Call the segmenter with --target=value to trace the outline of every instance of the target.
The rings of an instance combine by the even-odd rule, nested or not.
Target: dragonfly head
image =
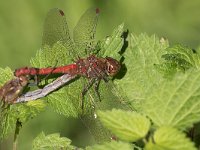
[[[107,75],[110,76],[115,76],[119,71],[121,67],[120,63],[116,60],[110,57],[106,57],[106,61],[107,69],[106,67]]]

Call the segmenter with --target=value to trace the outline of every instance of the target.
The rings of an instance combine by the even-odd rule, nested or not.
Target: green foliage
[[[110,57],[114,58],[118,60],[120,60],[120,56],[121,57],[118,52],[120,51],[124,43],[122,36],[122,35],[124,31],[124,24],[122,24],[118,26],[113,32],[111,36],[109,36],[100,42],[100,47],[101,51],[99,53],[100,56],[103,57],[109,56]]]
[[[116,81],[119,87],[124,90],[130,100],[133,101],[133,105],[140,111],[145,114],[152,119],[154,124],[158,126],[165,125],[171,125],[183,129],[187,128],[192,126],[192,124],[199,121],[199,95],[198,97],[199,89],[199,71],[194,69],[186,72],[184,73],[186,74],[180,73],[170,80],[164,79],[162,74],[160,74],[154,64],[162,63],[161,56],[163,56],[168,45],[167,41],[161,42],[157,37],[153,36],[149,37],[143,34],[138,36],[134,35],[130,35],[129,40],[129,46],[124,55],[125,59],[124,63],[127,65],[128,70],[123,80]],[[195,67],[198,68],[199,57],[198,54],[194,54],[190,49],[185,49],[182,47],[177,47],[173,49],[169,49],[167,50],[174,53],[174,51],[178,53],[177,55]]]
[[[156,64],[157,69],[163,74],[166,76],[164,77],[169,77],[173,76],[176,72],[182,71],[183,72],[192,67],[198,69],[200,66],[200,59],[199,55],[196,51],[191,49],[187,47],[185,47],[181,45],[175,45],[175,46],[167,48],[165,54],[162,55],[162,57],[164,60],[165,61],[160,64]]]
[[[145,142],[145,149],[150,150],[171,150],[169,149],[177,150],[181,149],[182,150],[193,150],[195,149],[194,145],[195,144],[190,141],[190,139],[186,137],[185,133],[174,128],[170,126],[162,126],[158,128],[153,132],[149,132],[150,131],[150,122],[147,118],[140,114],[135,112],[130,112],[119,110],[115,110],[115,109],[111,111],[98,112],[100,119],[105,126],[109,129],[121,140],[123,140],[131,142],[138,142],[136,141],[142,138],[144,142],[146,138],[148,142]],[[97,146],[100,150],[103,146],[98,145],[100,146]],[[104,148],[108,148],[107,144]],[[147,131],[149,134],[147,137]],[[139,148],[137,147],[137,149],[141,149]]]
[[[122,140],[124,140],[130,142],[134,142],[142,138],[144,138],[149,130],[150,126],[150,122],[146,117],[135,112],[125,111],[113,109],[112,111],[103,111],[105,112],[99,111],[98,114],[100,118],[100,119],[105,126],[113,132],[111,133],[113,133]]]
[[[12,133],[15,129],[16,124],[17,120],[21,123],[23,124],[24,123],[36,116],[43,111],[45,106],[43,102],[42,101],[39,101],[35,102],[30,102],[26,104],[17,104],[9,106],[5,108],[1,108],[0,121],[1,122],[0,127],[0,133],[1,131],[0,140],[1,140],[8,136],[8,134]]]
[[[1,76],[0,81],[0,86],[3,86],[8,80],[12,79],[13,75],[12,70],[10,68],[6,67],[5,69],[0,68],[0,78]]]
[[[162,77],[155,68],[153,64],[159,64],[161,61],[161,57],[165,50],[168,46],[168,42],[164,40],[159,40],[158,36],[153,35],[149,37],[147,34],[139,34],[141,35],[130,34],[128,37],[128,47],[123,55],[125,59],[123,63],[124,63],[127,69],[127,71],[125,75],[122,80],[118,80],[115,82],[120,88],[132,103],[133,107],[140,109],[140,101],[142,104],[142,101],[147,97],[146,92],[154,87],[154,84],[158,82]]]
[[[39,102],[31,102],[24,104],[20,104],[8,105],[4,106],[2,105],[0,109],[1,113],[0,114],[0,140],[1,140],[8,136],[8,134],[9,134],[15,130],[15,127],[17,120],[22,123],[24,123],[30,119],[34,117],[38,114],[44,109],[45,105],[42,101],[37,101]],[[6,82],[12,79],[13,75],[12,71],[8,68],[4,69],[0,68],[1,79],[0,80],[1,85],[2,85]]]
[[[35,138],[33,142],[33,150],[52,150],[59,149],[72,150],[76,148],[70,145],[71,144],[71,140],[68,140],[70,139],[64,137],[60,137],[60,134],[56,133],[48,135],[45,135],[43,132]]]
[[[188,71],[185,73],[178,73],[171,81],[164,79],[161,81],[150,90],[149,89],[148,97],[143,101],[142,110],[151,118],[153,122],[156,126],[169,125],[182,129],[185,129],[193,126],[193,124],[200,121],[200,109],[199,111],[200,103],[200,72],[199,68],[198,70],[192,70]]]
[[[155,130],[155,132],[152,139],[147,143],[145,149],[150,150],[196,150],[195,146],[194,148],[194,143],[192,143],[187,137],[186,139],[186,135],[180,131],[176,129],[171,127],[165,127],[167,126],[159,128],[156,132]]]
[[[96,94],[92,88],[88,92],[85,97],[84,114],[81,119],[89,126],[92,133],[97,133],[96,137],[108,137],[107,142],[111,137],[111,135],[115,135],[121,140],[129,142],[135,142],[135,146],[128,143],[111,141],[111,143],[106,143],[102,145],[96,145],[86,149],[120,149],[129,149],[138,146],[137,150],[144,147],[147,149],[195,149],[193,143],[186,138],[182,131],[192,127],[194,123],[200,122],[200,95],[200,88],[199,54],[194,52],[190,49],[179,45],[169,48],[168,41],[159,38],[154,35],[149,37],[147,34],[136,35],[131,33],[128,37],[129,46],[123,54],[124,60],[123,62],[128,70],[122,80],[115,80],[117,87],[111,82],[107,84],[101,83],[99,89],[102,102],[98,102]],[[81,78],[72,82],[66,86],[54,92],[47,96],[48,104],[57,112],[66,116],[78,117],[82,112],[79,105],[80,99],[80,93],[82,90],[82,85],[86,83],[85,79]],[[71,63],[72,57],[70,53],[70,49],[64,45],[61,40],[51,46],[45,45],[42,49],[37,52],[36,57],[31,60],[33,67],[46,67],[58,65],[63,65]],[[36,116],[45,106],[44,101],[37,101],[26,104],[11,105],[4,116],[1,126],[2,135],[6,135],[12,131],[17,119],[22,122],[26,122],[30,118]],[[107,56],[116,57],[119,61],[120,57],[118,53],[122,47],[123,43],[121,36],[123,29],[123,24],[116,28],[111,36],[99,42],[99,46],[100,50],[98,55],[103,57]],[[34,142],[34,149],[43,147],[54,148],[68,147],[71,142],[67,139],[60,138],[58,134],[46,136],[42,133]],[[5,71],[5,75],[2,76],[2,79],[11,78],[9,71]],[[137,111],[131,112],[127,102],[131,103],[132,107],[136,108]],[[99,118],[104,126],[112,132],[111,134],[99,124]],[[124,110],[117,110],[107,111],[113,108],[122,109]],[[99,125],[100,128],[92,127],[92,125]],[[139,141],[144,143],[142,146],[138,144]],[[95,116],[97,110],[102,110],[97,112],[97,119]]]

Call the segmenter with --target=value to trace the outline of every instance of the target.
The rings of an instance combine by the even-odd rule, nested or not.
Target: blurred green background
[[[95,7],[99,7],[101,11],[97,31],[97,39],[100,39],[110,34],[114,28],[123,22],[125,23],[125,28],[129,29],[130,32],[134,32],[138,34],[144,32],[148,33],[149,35],[154,34],[158,35],[160,37],[165,37],[169,40],[170,44],[181,43],[192,48],[198,48],[200,41],[200,0],[194,0],[189,1],[181,0],[156,0],[152,1],[148,0],[72,0],[20,0],[16,1],[8,0],[6,1],[2,1],[0,5],[0,67],[4,67],[8,66],[13,69],[24,66],[28,66],[30,58],[35,55],[36,51],[40,48],[41,44],[43,25],[44,18],[49,9],[57,7],[64,11],[68,22],[69,28],[73,28],[81,15],[86,9],[93,6]],[[90,137],[88,130],[83,126],[79,120],[71,118],[66,118],[55,113],[50,110],[46,110],[46,111],[23,126],[20,136],[19,143],[19,150],[25,150],[30,149],[32,140],[42,131],[48,134],[56,132],[60,132],[61,136],[65,136],[71,138],[75,146],[84,146],[93,143],[93,141]],[[11,149],[12,135],[9,139],[4,141],[0,147],[2,149]]]

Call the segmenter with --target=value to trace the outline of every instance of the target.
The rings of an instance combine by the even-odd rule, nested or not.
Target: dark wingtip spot
[[[99,14],[100,13],[100,9],[98,8],[96,8],[96,14]]]
[[[59,10],[59,13],[63,16],[64,16],[64,12],[61,10]]]

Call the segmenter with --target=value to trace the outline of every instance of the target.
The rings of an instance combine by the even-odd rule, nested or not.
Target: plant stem
[[[22,127],[22,123],[18,120],[20,119],[17,119],[16,124],[15,132],[14,137],[13,146],[13,150],[17,150],[17,143],[20,129]]]

